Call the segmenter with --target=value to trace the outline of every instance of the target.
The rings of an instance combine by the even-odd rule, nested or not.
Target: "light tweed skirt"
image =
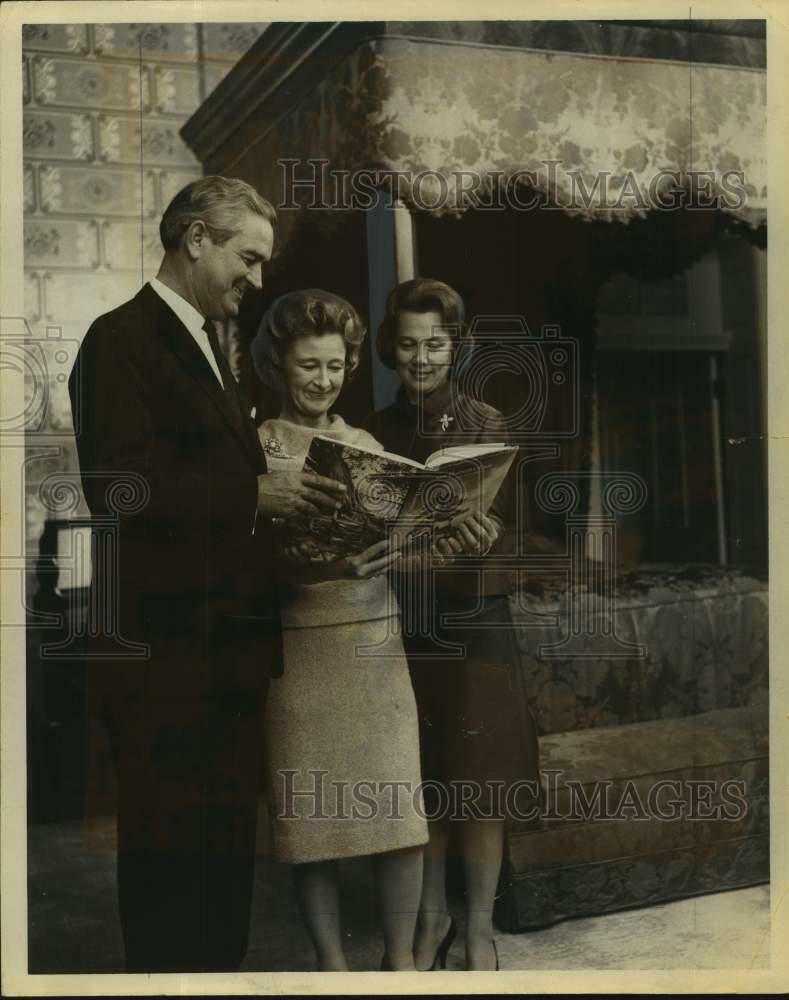
[[[421,790],[418,717],[407,662],[397,630],[397,605],[384,577],[365,581],[335,581],[294,589],[282,597],[284,674],[270,684],[265,725],[270,814],[275,858],[288,863],[310,862],[379,853],[424,844],[428,837]]]

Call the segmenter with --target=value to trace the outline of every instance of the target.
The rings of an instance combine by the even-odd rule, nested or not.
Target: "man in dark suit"
[[[237,968],[246,953],[253,877],[262,734],[261,722],[269,676],[280,672],[279,635],[270,541],[271,517],[336,507],[337,484],[306,474],[267,473],[262,448],[219,345],[213,323],[237,315],[245,290],[262,286],[262,270],[272,255],[275,218],[274,208],[244,181],[206,176],[178,193],[165,212],[159,228],[165,253],[158,275],[129,302],[95,320],[84,338],[69,383],[84,494],[92,515],[115,517],[117,562],[96,561],[93,605],[105,613],[91,641],[91,697],[108,729],[118,778],[118,889],[127,971],[219,971]],[[126,642],[146,645],[146,659],[118,657]]]

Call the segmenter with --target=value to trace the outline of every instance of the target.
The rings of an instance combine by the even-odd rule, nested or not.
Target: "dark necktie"
[[[212,352],[221,376],[221,380],[224,385],[225,392],[229,394],[229,388],[227,378],[228,374],[232,380],[232,375],[229,370],[225,357],[220,345],[214,322],[210,320],[204,320],[203,329],[207,335]]]
[[[206,320],[202,328],[206,333],[216,362],[220,372],[226,398],[234,416],[240,418],[242,423],[248,418],[243,409],[241,398],[236,386],[235,380],[223,351],[220,346],[214,322],[210,320]]]

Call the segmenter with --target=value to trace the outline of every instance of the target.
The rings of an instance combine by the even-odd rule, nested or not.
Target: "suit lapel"
[[[139,294],[144,297],[144,306],[165,344],[178,359],[186,373],[193,378],[196,384],[230,428],[257,470],[262,471],[263,459],[260,443],[251,420],[245,419],[235,382],[228,366],[224,366],[223,379],[230,380],[228,393],[223,389],[205,356],[189,331],[164,301],[150,286],[145,285]]]
[[[238,385],[230,369],[227,359],[220,349],[217,361],[223,382],[226,387],[225,398],[232,412],[238,428],[249,449],[257,460],[265,462],[261,446],[256,429],[248,413]]]

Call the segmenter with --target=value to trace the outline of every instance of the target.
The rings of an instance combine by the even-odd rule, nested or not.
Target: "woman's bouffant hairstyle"
[[[361,347],[366,333],[366,328],[354,307],[340,296],[320,289],[311,288],[285,294],[276,299],[263,316],[251,345],[251,355],[256,372],[263,382],[270,387],[281,391],[283,387],[282,374],[284,359],[293,342],[301,336],[336,334],[342,336],[346,349],[345,381],[352,378],[359,364]]]
[[[386,302],[384,318],[380,325],[377,336],[377,349],[382,363],[393,370],[396,366],[395,347],[400,317],[403,312],[423,313],[436,311],[440,316],[442,325],[448,327],[453,341],[453,368],[457,358],[457,348],[466,331],[465,308],[460,295],[447,284],[438,280],[426,278],[414,278],[398,285],[390,293]]]
[[[239,228],[239,222],[244,214],[251,212],[261,216],[273,226],[276,221],[276,212],[273,206],[250,185],[242,180],[210,174],[189,184],[176,194],[163,214],[159,227],[161,242],[167,252],[178,249],[185,233],[193,221],[202,220],[213,243],[222,245],[232,238]]]

